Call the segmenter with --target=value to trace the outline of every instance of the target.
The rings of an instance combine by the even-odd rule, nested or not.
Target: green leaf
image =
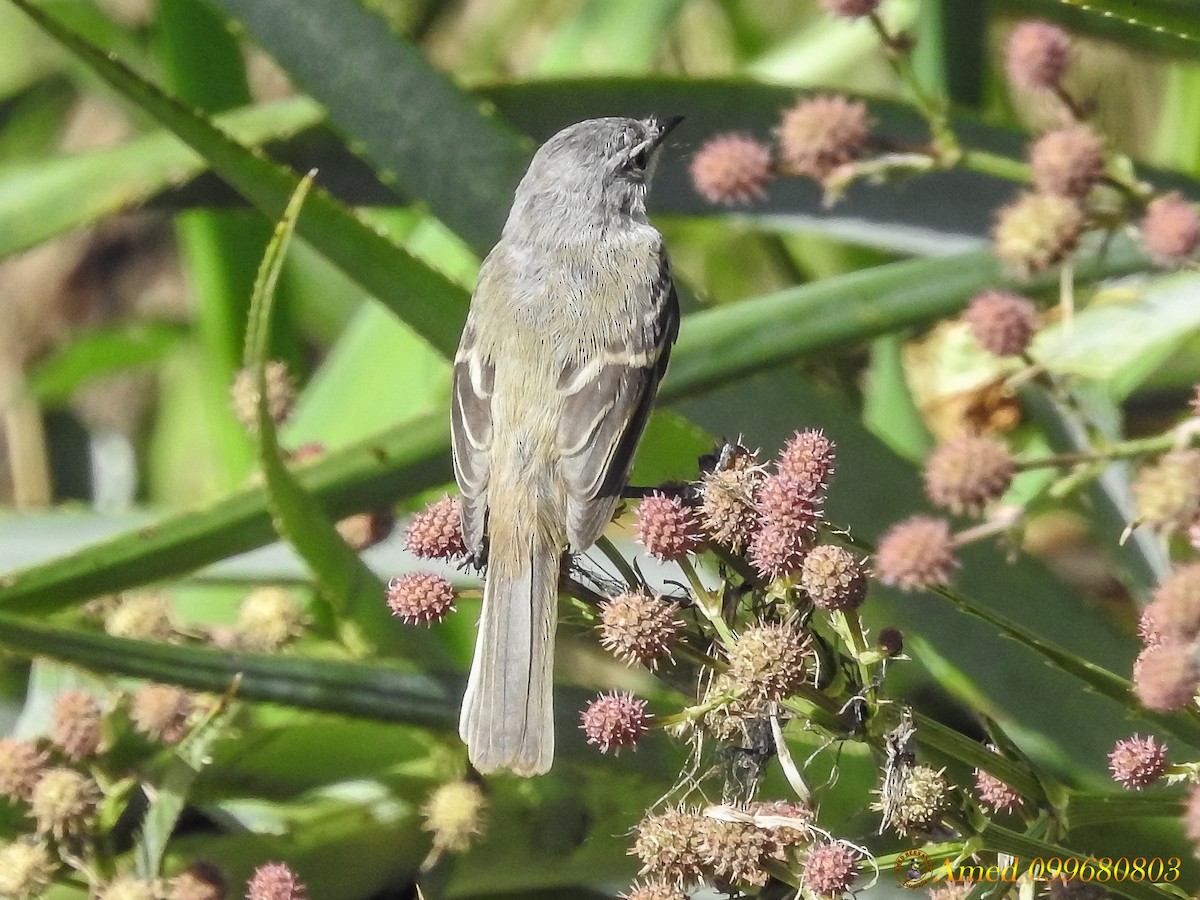
[[[230,710],[227,696],[218,706],[211,710],[189,734],[172,755],[165,772],[154,787],[138,838],[134,848],[135,870],[139,878],[149,881],[158,878],[168,842],[187,802],[189,793],[201,771],[210,761],[212,748],[228,722]]]
[[[1196,293],[1200,286],[1200,276],[1189,271],[1130,283],[1121,283],[1097,294],[1069,326],[1060,323],[1039,332],[1031,349],[1033,356],[1053,372],[1107,383],[1115,399],[1127,398],[1190,338],[1200,334],[1200,304],[1196,304]]]
[[[135,366],[159,361],[187,334],[184,325],[167,322],[146,321],[108,327],[87,333],[53,353],[38,364],[30,375],[29,387],[41,403],[54,406],[62,404],[80,387],[89,380]]]
[[[266,368],[269,353],[272,312],[276,286],[290,239],[313,178],[311,173],[299,185],[276,228],[259,270],[250,304],[244,362],[256,373],[258,456],[266,482],[268,502],[280,533],[293,545],[309,567],[323,595],[332,602],[343,642],[358,655],[368,655],[376,650],[369,633],[392,635],[387,644],[400,646],[408,657],[422,659],[426,665],[445,668],[446,659],[426,630],[406,628],[390,621],[385,608],[386,587],[343,540],[321,506],[301,488],[284,464],[277,441],[266,388]]]
[[[177,576],[229,556],[271,542],[275,537],[263,487],[248,487],[217,502],[105,540],[70,555],[0,577],[0,608],[13,611],[58,609],[121,588]],[[416,419],[303,467],[295,474],[300,486],[336,518],[444,484],[451,480],[448,417],[441,413]]]
[[[303,708],[451,731],[456,728],[460,685],[382,664],[366,664],[327,658],[311,659],[287,655],[221,651],[203,647],[174,645],[117,638],[95,632],[51,625],[17,616],[0,614],[0,645],[26,656],[43,656],[110,673],[178,685],[195,690],[224,694],[237,678],[239,698],[285,704]]]
[[[926,426],[910,390],[902,358],[903,338],[895,334],[884,334],[873,342],[864,396],[863,418],[867,427],[899,455],[911,460],[922,460],[933,445],[933,439]]]
[[[1129,715],[1139,717],[1154,724],[1156,728],[1187,742],[1193,747],[1200,748],[1200,716],[1190,710],[1163,713],[1143,708],[1136,701],[1130,681],[1118,676],[1085,658],[1044,639],[1033,630],[1022,626],[997,611],[986,607],[959,591],[949,588],[939,588],[932,591],[961,611],[985,621],[1002,635],[1028,648],[1044,658],[1049,664],[1078,679],[1097,693],[1125,706]]]
[[[1071,29],[1082,33],[1110,39],[1132,48],[1142,48],[1182,57],[1197,58],[1200,54],[1200,23],[1192,0],[1001,0],[998,6],[1011,13],[1042,17],[1057,21]]]
[[[356,140],[379,168],[381,178],[426,201],[435,214],[477,251],[487,250],[498,237],[515,187],[532,155],[527,141],[433,67],[419,47],[389,32],[385,24],[355,0],[307,0],[302,4],[283,0],[214,0],[215,5],[239,21],[306,91],[324,105],[335,125]]]
[[[1054,283],[1054,274],[1019,281],[1004,274],[991,253],[979,252],[941,258],[913,260],[890,264],[786,290],[750,301],[727,305],[687,317],[660,395],[669,403],[757,371],[777,366],[817,350],[863,340],[958,312],[972,295],[989,286],[1035,291]],[[1100,258],[1084,256],[1077,261],[1077,277],[1084,281],[1136,271],[1147,263],[1128,241],[1116,241]]]
[[[284,430],[291,446],[315,440],[331,448],[376,434],[390,425],[444,410],[450,394],[450,363],[377,304],[360,307],[307,386]]]
[[[467,293],[440,274],[414,259],[363,219],[320,189],[314,189],[299,234],[383,302],[435,347],[449,355],[456,346],[468,299]],[[184,106],[26,0],[12,0],[23,12],[90,67],[94,72],[206,156],[215,171],[247,198],[261,212],[273,220],[281,214],[298,182],[296,175],[271,161],[262,153],[239,143],[204,116]]]
[[[1148,529],[1135,529],[1125,541],[1121,537],[1129,523],[1137,517],[1132,491],[1132,468],[1127,461],[1114,461],[1103,468],[1098,477],[1088,485],[1084,496],[1090,525],[1098,545],[1116,565],[1123,579],[1138,599],[1145,601],[1152,590],[1171,571],[1171,561],[1167,546]],[[1053,452],[1090,453],[1097,443],[1115,443],[1123,439],[1120,411],[1108,385],[1081,381],[1071,389],[1069,405],[1043,391],[1030,388],[1021,391],[1022,408],[1037,426]]]
[[[953,0],[920,0],[914,52],[914,68],[926,90],[936,86],[938,95],[959,107],[979,107],[982,101],[984,64],[987,58],[987,39],[988,11],[986,5],[975,3],[958,3]]]
[[[0,258],[93,222],[139,206],[168,189],[185,184],[209,167],[199,154],[171,134],[160,132],[137,138],[119,146],[89,153],[7,165],[0,170]],[[216,118],[213,124],[239,142],[254,145],[295,134],[320,122],[325,113],[308,98],[295,98],[227,113]]]
[[[535,72],[540,76],[578,72],[631,72],[646,70],[660,49],[664,36],[684,5],[684,0],[589,0],[578,13],[564,20],[550,37],[535,67]]]

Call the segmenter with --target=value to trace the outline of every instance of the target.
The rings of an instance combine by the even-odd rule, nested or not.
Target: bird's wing
[[[564,405],[557,433],[562,475],[568,492],[568,538],[573,549],[580,551],[592,545],[608,523],[625,486],[634,453],[645,426],[679,326],[678,302],[665,250],[661,250],[657,277],[643,287],[644,295],[633,307],[640,312],[641,320],[632,322],[623,339],[607,346],[589,360],[565,367],[557,383]]]
[[[489,477],[488,451],[492,438],[492,417],[491,402],[495,380],[495,364],[478,350],[473,316],[468,318],[454,362],[452,379],[451,432],[454,470],[460,493],[460,511],[463,533],[468,554],[478,565],[484,561],[487,507],[487,489]]]

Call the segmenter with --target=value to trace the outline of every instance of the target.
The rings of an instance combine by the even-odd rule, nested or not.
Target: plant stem
[[[953,166],[959,161],[962,151],[957,137],[950,125],[944,101],[927,93],[922,86],[912,64],[910,43],[907,38],[891,34],[878,14],[873,12],[869,19],[883,46],[889,63],[901,81],[910,92],[919,111],[929,126],[939,161],[945,166]]]
[[[1056,645],[1044,640],[1029,630],[948,587],[939,587],[929,589],[961,611],[980,619],[996,628],[1002,634],[1031,649],[1056,668],[1079,679],[1096,691],[1121,705],[1130,713],[1177,737],[1195,747],[1200,747],[1200,720],[1194,711],[1164,713],[1143,709],[1135,702],[1132,687],[1128,681]]]
[[[721,694],[713,696],[698,704],[684,708],[678,712],[667,716],[657,717],[653,720],[653,727],[667,729],[695,721],[703,717],[707,713],[719,708],[734,699],[734,696]]]
[[[596,545],[610,562],[614,565],[631,589],[635,589],[644,586],[642,579],[638,577],[637,573],[612,542],[612,541],[602,534],[597,540]]]
[[[1094,448],[1088,451],[1068,452],[1033,458],[1018,460],[1015,465],[1018,471],[1052,467],[1065,468],[1091,463],[1135,458],[1169,451],[1177,444],[1176,435],[1172,430],[1163,434],[1125,441],[1107,446]]]
[[[701,581],[690,559],[683,557],[677,561],[679,566],[684,573],[695,594],[696,605],[712,625],[727,647],[731,647],[736,642],[717,604],[715,599]]]
[[[985,150],[973,149],[964,149],[958,161],[960,167],[1006,180],[1021,182],[1028,182],[1031,177],[1031,170],[1029,165],[1023,161]]]

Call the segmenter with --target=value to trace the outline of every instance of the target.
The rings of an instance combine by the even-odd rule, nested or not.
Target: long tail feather
[[[468,747],[471,762],[481,773],[504,769],[527,776],[545,773],[551,766],[554,749],[552,685],[554,643],[561,548],[534,536],[523,544],[493,540],[489,550],[489,567],[484,592],[483,607],[474,658],[460,716],[460,735]]]

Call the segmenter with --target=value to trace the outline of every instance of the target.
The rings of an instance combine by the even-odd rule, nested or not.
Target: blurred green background
[[[986,251],[994,213],[1020,185],[963,168],[852,188],[838,205],[824,206],[818,186],[790,177],[772,183],[767,200],[734,210],[706,204],[690,187],[688,157],[714,133],[743,130],[765,140],[798,93],[845,92],[867,98],[878,132],[899,143],[926,140],[926,127],[866,22],[838,20],[807,0],[485,0],[358,3],[352,0],[44,0],[24,10],[2,0],[0,14],[0,570],[0,598],[0,644],[7,649],[0,723],[28,735],[44,727],[50,697],[83,678],[72,663],[118,677],[148,677],[219,692],[241,670],[247,704],[196,784],[168,864],[213,857],[238,880],[267,858],[289,858],[317,897],[408,897],[428,847],[416,810],[432,786],[461,772],[464,757],[452,733],[458,684],[425,677],[468,664],[476,609],[468,599],[449,623],[412,638],[356,593],[339,608],[311,589],[337,579],[339,560],[263,547],[274,540],[252,439],[232,414],[228,388],[240,364],[254,272],[297,175],[314,168],[320,193],[308,201],[279,284],[271,354],[288,363],[300,387],[294,415],[279,434],[285,448],[319,441],[329,453],[298,478],[333,518],[368,509],[414,510],[450,482],[445,424],[449,366],[478,263],[497,237],[515,185],[537,142],[589,115],[686,114],[660,165],[650,211],[666,236],[687,314],[661,402],[637,461],[635,484],[694,477],[697,455],[733,435],[771,452],[797,427],[823,427],[840,445],[829,514],[868,539],[924,505],[918,467],[928,448],[971,416],[998,417],[1017,449],[1075,450],[1083,437],[1152,434],[1176,418],[1200,373],[1200,306],[1196,273],[1155,274],[1119,231],[1104,252],[1089,247],[1075,266],[1082,306],[1069,336],[1049,326],[1043,364],[1070,384],[1080,406],[1069,410],[1040,395],[997,396],[1001,373],[950,321],[976,291],[1007,283],[1052,302],[1056,276],[1015,283]],[[1031,135],[1055,123],[1052,105],[1012,91],[1003,78],[1002,41],[1020,18],[1058,21],[1078,39],[1068,82],[1110,144],[1156,187],[1200,195],[1200,13],[1184,0],[1096,0],[1085,7],[1049,0],[884,0],[883,21],[915,37],[915,74],[932,96],[945,98],[962,144],[1019,159]],[[624,854],[628,830],[671,783],[685,751],[657,733],[635,754],[607,760],[584,746],[571,711],[598,687],[633,687],[665,711],[679,700],[667,685],[604,660],[580,617],[565,616],[559,762],[544,780],[495,779],[489,839],[421,877],[426,897],[612,896],[637,868]],[[1117,542],[1129,509],[1129,473],[1120,465],[1083,490],[1061,499],[1035,474],[1020,479],[1011,498],[1035,512],[1017,563],[987,544],[967,552],[960,584],[976,599],[1089,661],[1128,675],[1137,603],[1167,569],[1164,545],[1146,534]],[[1144,723],[934,598],[873,591],[867,619],[904,628],[913,660],[889,675],[889,690],[973,737],[983,737],[972,711],[991,717],[1036,763],[1081,788],[1105,788],[1107,749]],[[309,601],[314,628],[286,655],[244,660],[193,646],[142,646],[106,638],[80,609],[87,600],[144,584],[164,584],[183,629],[227,622],[246,591],[263,582],[288,584]],[[842,835],[874,832],[863,798],[876,779],[870,757],[849,743],[813,763],[841,774],[822,796],[821,821]],[[1093,825],[1070,834],[1072,844],[1123,855],[1182,845],[1171,814],[1114,834]],[[363,556],[381,579],[414,567],[397,534]],[[358,658],[337,641],[339,619],[354,619],[373,649]],[[818,743],[796,729],[794,756],[809,756]]]

